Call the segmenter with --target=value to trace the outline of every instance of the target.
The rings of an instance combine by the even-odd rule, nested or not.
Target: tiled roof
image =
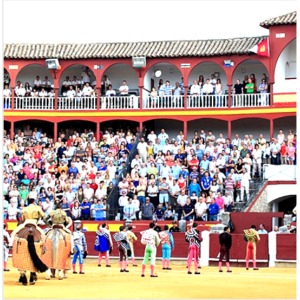
[[[260,23],[260,26],[267,28],[274,25],[279,25],[292,24],[296,24],[297,22],[297,12],[295,11],[281,16],[280,16],[266,20],[265,21]]]
[[[149,57],[147,58],[164,57],[211,56],[237,54],[247,54],[249,49],[264,40],[268,36],[262,36],[258,37],[249,37],[229,39],[203,40],[181,41],[167,41],[145,42],[109,43],[83,44],[4,44],[4,59],[44,59],[48,58],[69,59],[113,58],[129,58],[138,56]]]

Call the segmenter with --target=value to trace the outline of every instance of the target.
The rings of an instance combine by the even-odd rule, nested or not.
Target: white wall
[[[280,184],[276,185],[267,186],[267,199],[268,197],[267,203],[270,203],[275,200],[282,197],[290,195],[297,195],[297,185],[293,184],[284,185]]]
[[[110,67],[110,68],[105,71],[105,75],[107,75],[111,82],[113,87],[113,89],[118,90],[121,85],[123,80],[126,80],[128,85],[129,89],[139,89],[138,86],[138,78],[137,74],[134,70],[133,68],[128,65],[122,64],[117,64]]]
[[[175,82],[180,82],[181,80],[182,75],[179,69],[175,66],[171,64],[165,63],[158,63],[150,68],[147,72],[144,79],[144,88],[148,90],[151,90],[151,78],[154,79],[154,85],[156,89],[158,88],[158,84],[160,79],[163,79],[164,83],[168,80],[170,81],[171,86],[175,87]],[[158,78],[154,76],[154,72],[158,69],[162,71],[162,75]],[[144,90],[143,93],[143,98],[149,95],[149,92],[148,92]]]
[[[275,70],[275,74],[274,93],[282,93],[297,92],[297,80],[286,80],[285,77],[297,77],[296,68],[296,38],[284,49],[279,58],[277,62]]]
[[[23,83],[23,87],[27,81],[32,87],[37,76],[40,76],[40,79],[43,81],[46,75],[50,81],[52,85],[53,83],[53,78],[51,73],[47,68],[40,65],[34,64],[35,65],[31,65],[24,68],[18,73],[16,81],[20,81]]]
[[[264,72],[269,78],[269,75],[265,66],[261,63],[257,61],[253,60],[247,60],[240,64],[236,69],[233,75],[233,86],[236,84],[236,80],[239,79],[242,83],[246,74],[249,78],[252,73],[254,74],[256,79],[257,79],[257,89],[261,83],[262,75]]]

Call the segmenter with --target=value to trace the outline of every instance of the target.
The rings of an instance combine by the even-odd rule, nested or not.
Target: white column
[[[269,257],[269,267],[275,267],[276,254],[277,254],[276,250],[277,246],[276,236],[277,236],[276,232],[273,232],[273,231],[268,234],[268,239]]]
[[[203,266],[208,266],[209,264],[209,254],[210,236],[210,232],[205,230],[206,231],[202,231],[201,233],[203,240],[201,244],[201,252],[200,265]]]

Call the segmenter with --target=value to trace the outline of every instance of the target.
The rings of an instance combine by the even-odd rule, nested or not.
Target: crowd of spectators
[[[248,201],[250,180],[262,176],[262,164],[296,164],[296,136],[291,130],[286,136],[282,130],[269,143],[261,133],[256,139],[251,135],[246,135],[242,138],[237,133],[232,140],[224,138],[221,132],[217,138],[212,131],[195,131],[191,141],[186,140],[181,130],[176,138],[171,139],[164,129],[157,135],[153,130],[138,141],[136,156],[129,162],[131,170],[126,169],[128,156],[137,137],[129,130],[125,132],[121,129],[113,132],[111,127],[100,134],[100,141],[96,140],[95,133],[90,129],[85,129],[80,132],[67,129],[60,130],[58,140],[54,141],[36,127],[32,131],[29,125],[23,131],[19,130],[13,139],[4,131],[3,152],[4,156],[3,183],[5,217],[12,219],[20,218],[29,198],[34,198],[39,206],[48,214],[56,207],[56,203],[61,202],[64,209],[72,219],[101,220],[106,218],[108,212],[118,219],[171,220],[178,219],[193,220],[216,220],[223,211],[231,211],[236,202]],[[118,210],[111,209],[105,200],[117,183],[119,189]]]
[[[23,209],[27,204],[28,198],[34,198],[37,205],[41,206],[45,214],[49,214],[56,206],[61,201],[63,210],[73,219],[96,220],[104,220],[109,209],[106,199],[117,182],[119,175],[124,167],[131,149],[136,137],[129,129],[126,133],[121,129],[114,132],[109,128],[100,134],[100,141],[97,141],[94,132],[90,129],[85,129],[81,132],[68,130],[60,130],[58,141],[54,141],[36,127],[32,131],[28,124],[23,132],[19,129],[13,140],[4,129],[4,141],[3,145],[4,163],[3,170],[4,218],[13,219],[21,218]]]

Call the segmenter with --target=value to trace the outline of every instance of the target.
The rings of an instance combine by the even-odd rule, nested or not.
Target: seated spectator
[[[260,227],[258,231],[256,231],[260,234],[268,234],[268,233],[265,229],[265,225],[264,224],[260,224]]]
[[[69,79],[69,76],[67,76],[65,80],[62,85],[61,92],[62,95],[66,95],[65,94],[69,89],[70,85],[72,85],[72,83]]]
[[[36,76],[36,78],[34,82],[34,87],[37,91],[41,91],[42,85],[42,81],[41,81],[39,76]]]
[[[76,93],[74,89],[73,90],[73,85],[71,85],[70,84],[69,89],[66,94],[66,95],[68,98],[72,98],[76,96]]]
[[[184,219],[185,221],[189,221],[193,219],[194,210],[194,206],[191,202],[191,200],[188,196],[186,204],[183,207],[183,213]]]
[[[84,97],[88,97],[92,96],[92,94],[94,90],[93,91],[92,87],[89,86],[89,82],[86,82],[84,87],[82,91]]]
[[[45,78],[42,83],[41,85],[45,90],[46,92],[50,92],[51,87],[51,83],[48,78],[48,76],[45,76]]]
[[[39,93],[39,97],[47,97],[48,95],[48,93],[46,92],[44,87],[42,87],[40,92]]]
[[[161,202],[157,207],[155,211],[155,216],[156,220],[164,220],[165,211],[163,210]]]
[[[142,219],[145,220],[153,220],[153,216],[155,209],[153,205],[150,201],[150,198],[148,197],[146,197],[145,202],[141,207],[142,215]]]
[[[7,83],[4,87],[3,93],[3,97],[11,97],[11,93],[12,95],[10,88],[9,90]]]
[[[84,198],[83,201],[80,206],[81,208],[81,220],[90,220],[91,216],[90,210],[91,208],[91,204],[89,203],[87,198]]]
[[[107,98],[108,97],[112,97],[116,96],[116,93],[114,89],[113,90],[111,83],[108,87],[108,89],[105,94]]]
[[[170,205],[167,206],[169,207],[165,210],[164,219],[167,220],[174,220],[175,215],[174,211],[175,212],[173,209],[173,207],[170,203]]]
[[[26,93],[24,86],[23,88],[23,83],[20,83],[20,85],[16,91],[16,96],[19,97],[24,97]]]

